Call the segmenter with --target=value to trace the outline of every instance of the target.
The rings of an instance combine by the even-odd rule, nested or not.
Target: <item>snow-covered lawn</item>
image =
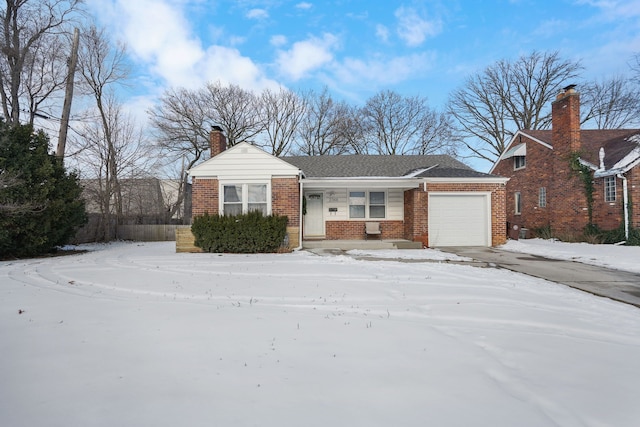
[[[163,243],[120,243],[92,246],[88,253],[63,257],[0,262],[0,426],[493,426],[637,426],[640,414],[640,309],[509,271],[433,262],[368,261],[346,256],[325,257],[305,252],[275,255],[175,254],[173,242]],[[442,256],[434,251],[420,251],[427,259]]]
[[[621,270],[640,273],[640,246],[634,246],[600,245],[584,243],[566,243],[555,240],[533,239],[515,241],[511,240],[499,248],[506,250],[543,256],[555,259],[569,260]]]

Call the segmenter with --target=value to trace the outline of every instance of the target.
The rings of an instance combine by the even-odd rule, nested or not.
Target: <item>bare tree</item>
[[[77,157],[87,175],[93,179],[85,192],[88,196],[88,203],[98,207],[101,218],[98,239],[108,241],[112,238],[111,227],[120,224],[128,212],[126,199],[123,195],[128,191],[125,182],[148,177],[148,171],[152,169],[154,157],[151,153],[152,148],[143,132],[137,125],[130,115],[124,112],[114,95],[110,94],[101,97],[101,104],[92,110],[95,114],[94,118],[89,117],[83,121],[80,132],[84,148]]]
[[[452,133],[448,131],[449,124],[443,115],[439,114],[430,108],[426,98],[417,96],[409,97],[402,96],[395,92],[387,90],[379,92],[369,99],[360,111],[365,140],[368,151],[378,154],[422,154],[449,151],[454,141],[447,139]]]
[[[636,82],[638,84],[640,84],[640,52],[638,52],[633,55],[629,65],[631,69],[633,74],[632,76],[632,80]]]
[[[76,12],[80,12],[81,0],[6,0],[4,7],[0,8],[0,25],[2,32],[0,39],[0,98],[4,120],[8,123],[19,123],[21,110],[28,107],[31,121],[44,100],[59,88],[64,80],[64,74],[58,73],[60,66],[59,45],[60,41],[68,31],[67,27]]]
[[[368,150],[366,144],[363,125],[361,119],[360,108],[344,103],[340,103],[337,108],[336,115],[337,120],[336,129],[337,134],[336,139],[342,142],[338,143],[344,146],[348,152],[352,152],[358,154],[365,154]]]
[[[160,148],[164,154],[165,162],[164,168],[177,179],[178,184],[174,203],[167,207],[167,215],[170,219],[178,212],[184,204],[188,183],[188,170],[204,159],[206,154],[209,150],[209,134],[211,127],[212,119],[203,106],[201,91],[181,89],[168,89],[160,98],[160,104],[153,109],[148,111],[152,125],[155,129],[155,136]],[[174,166],[181,162],[181,166],[178,170]]]
[[[232,146],[241,142],[252,142],[255,138],[264,128],[264,122],[259,113],[260,109],[259,100],[254,93],[243,89],[237,85],[231,84],[224,86],[218,81],[214,83],[208,83],[201,92],[202,107],[210,118],[213,124],[220,126],[225,131],[228,145]]]
[[[149,153],[150,145],[141,130],[130,116],[124,112],[114,93],[114,86],[123,84],[128,75],[128,69],[125,63],[125,49],[123,45],[112,46],[105,35],[104,31],[93,26],[82,32],[78,61],[78,70],[82,79],[81,90],[92,97],[95,106],[86,113],[80,136],[84,145],[85,165],[93,165],[93,175],[97,180],[96,190],[103,219],[103,239],[109,240],[111,236],[109,228],[113,221],[116,226],[122,221],[125,210],[121,180],[145,177],[151,168],[143,162],[153,159]]]
[[[326,87],[319,93],[310,91],[303,95],[307,108],[298,130],[299,138],[298,151],[305,155],[338,155],[352,151],[349,140],[344,138],[343,131],[347,127],[342,124],[347,118],[349,107],[346,103],[333,101]]]
[[[268,89],[263,92],[261,97],[262,115],[265,125],[266,140],[263,144],[273,155],[278,156],[286,154],[292,147],[298,128],[302,121],[306,111],[306,107],[305,100],[296,93],[285,88],[281,87],[278,92]]]
[[[637,124],[640,116],[640,90],[631,80],[621,76],[614,77],[586,84],[581,90],[581,105],[582,123],[594,123],[598,129],[609,129],[622,128],[630,124]]]
[[[528,55],[522,56],[517,61],[501,60],[477,74],[470,76],[462,87],[454,91],[450,96],[447,109],[458,125],[466,146],[470,151],[472,156],[493,162],[501,155],[512,136],[520,129],[546,129],[550,124],[550,104],[562,87],[578,77],[582,67],[579,61],[569,61],[561,59],[558,52],[543,53],[535,51]]]

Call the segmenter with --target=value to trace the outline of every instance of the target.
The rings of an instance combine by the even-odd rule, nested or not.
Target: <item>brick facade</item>
[[[219,208],[219,182],[217,179],[203,178],[194,178],[192,180],[192,218],[207,213],[211,215],[217,215]]]
[[[404,209],[405,220],[404,235],[405,239],[418,242],[422,242],[423,246],[428,246],[428,208],[427,206],[428,196],[422,185],[420,188],[404,191],[404,198],[405,202]]]
[[[577,155],[583,156],[585,148],[582,144],[580,125],[580,96],[571,86],[552,103],[551,148],[527,136],[525,131],[517,136],[517,140],[512,141],[512,146],[522,143],[526,144],[526,167],[516,170],[513,157],[500,160],[493,168],[491,173],[510,178],[507,184],[506,205],[507,223],[534,230],[550,226],[554,233],[561,235],[574,235],[582,233],[589,222],[587,196],[580,172],[571,168],[571,159]],[[623,225],[624,217],[623,192],[623,180],[616,177],[616,200],[612,202],[605,202],[604,185],[604,178],[593,178],[594,189],[592,223],[604,230],[613,230]],[[632,212],[639,212],[640,187],[629,184],[629,195]],[[640,173],[637,166],[626,174],[629,183],[639,182]],[[539,204],[539,196],[541,187],[546,188],[546,207]],[[521,202],[521,214],[515,212],[515,194],[520,192]],[[637,227],[640,223],[640,216],[634,215],[630,220],[630,226]]]
[[[288,226],[293,227],[299,227],[300,221],[300,194],[298,180],[297,178],[273,178],[271,181],[272,214],[285,215],[288,217]]]
[[[464,192],[468,193],[473,192],[487,192],[491,193],[491,238],[492,246],[502,245],[506,242],[507,232],[505,202],[506,188],[504,184],[484,183],[427,183],[427,190],[431,192]],[[428,197],[425,197],[424,211],[428,213]],[[423,241],[424,238],[418,239]]]
[[[325,221],[325,238],[328,240],[365,240],[365,234],[365,221]],[[403,221],[380,221],[382,233],[380,237],[375,237],[375,239],[404,239],[404,226]]]

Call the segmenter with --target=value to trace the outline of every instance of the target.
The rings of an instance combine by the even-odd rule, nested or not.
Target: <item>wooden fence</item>
[[[120,240],[145,241],[176,241],[176,228],[185,226],[166,224],[168,225],[121,225],[117,226],[117,234],[116,238]]]

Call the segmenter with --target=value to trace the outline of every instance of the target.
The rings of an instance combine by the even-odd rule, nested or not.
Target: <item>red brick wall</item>
[[[370,221],[325,221],[325,238],[328,240],[365,240],[365,223]],[[403,221],[380,221],[381,225],[381,239],[402,239],[404,234],[404,226]],[[374,237],[377,239],[380,237]]]
[[[573,89],[559,95],[552,105],[552,132],[553,150],[527,138],[522,138],[521,142],[527,145],[526,168],[514,171],[512,158],[503,160],[494,167],[493,173],[511,178],[507,185],[507,222],[531,229],[550,226],[555,234],[581,234],[588,223],[588,205],[583,182],[578,172],[571,169],[570,164],[572,156],[581,151],[580,134],[580,96]],[[604,202],[604,179],[594,179],[593,223],[605,230],[617,228],[621,223],[623,217],[622,204],[622,181],[617,179],[618,196],[615,203]],[[547,187],[547,208],[539,207],[538,202],[539,187]],[[522,214],[515,215],[515,192],[521,192]]]
[[[428,213],[427,204],[428,196],[424,189],[424,185],[418,188],[405,191],[404,194],[405,203],[404,210],[405,219],[404,238],[408,240],[422,242],[423,246],[428,246]]]
[[[213,157],[217,155],[226,150],[227,146],[226,138],[221,128],[216,127],[210,131],[209,140],[210,153],[210,157]]]
[[[526,161],[526,168],[514,170],[514,158],[503,159],[494,169],[491,173],[510,178],[506,185],[506,220],[509,224],[532,229],[544,227],[550,225],[551,210],[555,203],[551,199],[554,193],[552,188],[554,162],[553,151],[546,147],[523,136],[517,143],[526,143],[527,150]],[[547,195],[547,207],[539,207],[539,187],[545,187]],[[515,211],[515,192],[521,192],[521,214],[517,215]]]
[[[272,214],[285,215],[288,217],[288,226],[293,227],[299,227],[300,217],[300,198],[298,180],[297,178],[273,178],[271,181],[272,207]]]
[[[626,175],[628,180],[629,202],[631,209],[630,226],[634,228],[640,228],[640,166],[636,166]]]
[[[604,197],[604,178],[594,179],[594,188],[593,223],[604,230],[610,230],[615,229],[621,226],[624,220],[623,213],[623,185],[621,179],[616,178],[616,202],[605,202]]]
[[[219,201],[219,187],[217,179],[198,178],[194,177],[192,181],[192,218],[207,213],[214,215],[218,215]]]
[[[571,89],[566,92],[560,94],[552,104],[552,138],[554,150],[562,157],[574,152],[579,152],[581,147],[580,130],[580,94],[573,89]]]
[[[492,246],[500,245],[505,243],[507,234],[505,204],[506,187],[502,184],[474,183],[427,183],[427,190],[430,192],[491,192],[491,236]],[[424,198],[424,211],[428,212],[428,198]]]

